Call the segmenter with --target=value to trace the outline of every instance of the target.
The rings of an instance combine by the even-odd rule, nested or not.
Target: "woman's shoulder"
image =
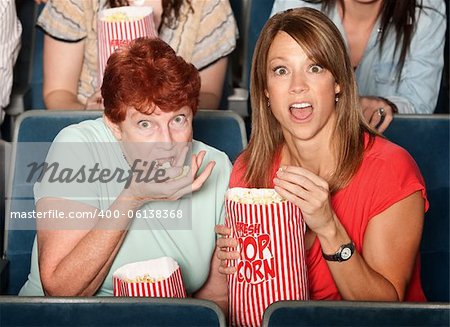
[[[242,153],[236,160],[234,163],[232,172],[230,178],[229,186],[230,188],[235,187],[248,187],[248,186],[245,182],[245,173],[247,168],[247,164],[244,158],[244,154]]]
[[[399,201],[417,191],[421,192],[422,196],[426,202],[425,209],[428,205],[424,180],[421,174],[420,170],[412,156],[402,147],[380,136],[375,136],[371,146],[367,147],[364,153],[362,163],[357,173],[351,181],[353,187],[349,187],[352,191],[359,190],[367,196],[367,201],[371,201],[372,204],[370,217],[372,217],[381,212],[391,205]]]
[[[229,158],[227,154],[224,152],[218,149],[197,140],[193,140],[192,143],[192,153],[197,153],[200,151],[206,151],[205,161],[206,160],[210,161],[212,160],[216,161],[216,164],[226,164],[230,166],[231,168],[231,163]]]
[[[446,15],[446,10],[445,1],[427,0],[423,0],[421,4],[422,10],[426,13],[434,13],[440,15]]]
[[[373,141],[372,145],[365,150],[360,168],[354,179],[359,184],[368,182],[371,187],[379,188],[385,190],[382,192],[387,192],[386,188],[389,184],[390,192],[405,192],[410,188],[416,189],[417,186],[424,191],[425,185],[421,172],[417,164],[409,152],[400,146],[382,137],[376,136]]]
[[[177,52],[195,65],[197,69],[201,70],[219,59],[228,55],[235,49],[237,36],[238,35],[237,26],[229,1],[215,0],[208,1],[200,0],[191,1],[193,10],[190,15],[185,24],[178,24],[178,30],[168,34],[164,32],[166,38],[171,37],[173,41],[167,43],[177,42]]]
[[[390,167],[395,166],[399,167],[406,166],[413,164],[416,165],[414,160],[407,150],[396,144],[382,137],[378,136],[374,136],[373,141],[370,146],[366,148],[363,158],[363,162],[372,162],[376,161],[381,169],[381,163],[384,163]]]
[[[64,0],[62,1],[48,1],[38,18],[37,25],[41,27],[46,33],[58,39],[65,41],[78,41],[86,37],[87,31],[95,16],[96,7],[97,1]],[[105,2],[105,0],[100,0],[100,2]]]
[[[104,122],[103,118],[96,118],[98,119],[86,120],[76,124],[70,125],[64,128],[59,132],[54,141],[58,142],[110,142],[115,141],[115,139],[111,132]]]
[[[441,25],[445,23],[446,19],[446,12],[445,1],[423,0],[421,7],[418,7],[416,11],[417,29],[417,33],[422,34],[424,32],[427,37],[431,37],[430,28],[436,27]]]

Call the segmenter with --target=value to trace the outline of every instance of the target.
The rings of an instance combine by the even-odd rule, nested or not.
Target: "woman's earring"
[[[339,100],[339,96],[337,95],[336,95],[335,100],[336,104]]]
[[[267,99],[267,108],[270,109],[271,103],[270,105],[270,101],[271,100]]]

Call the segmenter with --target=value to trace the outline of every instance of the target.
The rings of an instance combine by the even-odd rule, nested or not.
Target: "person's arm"
[[[196,292],[193,296],[195,298],[209,300],[215,302],[222,310],[227,317],[228,313],[228,292],[226,276],[220,273],[219,272],[220,261],[217,256],[218,249],[216,249],[212,258],[211,263],[209,275],[207,280],[200,290]]]
[[[199,101],[200,99],[199,106],[200,109],[220,109],[219,107],[227,69],[228,59],[227,57],[223,57],[214,63],[200,71],[201,85],[200,94]]]
[[[0,109],[4,108],[9,104],[11,91],[13,82],[13,68],[20,49],[21,26],[16,14],[16,9],[14,0],[9,0],[0,2],[0,30],[2,31],[0,34],[0,78],[1,82],[0,91]],[[0,122],[3,120],[0,114]]]
[[[62,212],[68,217],[70,213],[92,214],[94,218],[87,223],[95,223],[92,229],[85,225],[81,226],[76,230],[66,230],[38,229],[37,236],[40,275],[43,288],[46,295],[57,296],[89,296],[94,295],[103,282],[121,245],[126,234],[127,225],[132,221],[128,218],[129,210],[135,211],[138,207],[133,201],[129,201],[123,191],[108,210],[116,210],[123,214],[111,224],[111,220],[100,220],[97,214],[99,210],[91,206],[73,201],[54,198],[44,198],[38,201],[36,210],[43,213],[55,210]]]
[[[414,264],[419,248],[423,225],[424,211],[425,204],[420,192],[416,192],[392,205],[372,218],[365,232],[363,244],[363,253],[355,252],[349,260],[344,262],[326,261],[338,289],[344,300],[388,301],[400,301],[404,300],[406,289],[412,274]],[[275,189],[281,196],[294,203],[302,209],[303,216],[310,231],[316,234],[320,242],[322,251],[327,254],[334,254],[342,244],[346,244],[352,241],[345,229],[332,209],[327,182],[318,176],[307,170],[299,167],[287,167],[278,173],[274,180]]]
[[[219,109],[220,102],[227,70],[228,56],[236,47],[237,27],[229,1],[219,0],[212,0],[208,1],[198,1],[193,3],[194,11],[198,17],[191,23],[198,22],[186,30],[193,34],[183,33],[181,37],[191,38],[193,39],[186,43],[186,48],[192,56],[189,61],[195,65],[200,72],[201,82],[199,109]]]
[[[81,103],[77,98],[78,84],[82,68],[84,51],[84,40],[76,42],[66,42],[55,39],[48,35],[44,35],[43,66],[43,94],[46,107],[50,110],[81,110],[85,109],[85,104]]]
[[[395,104],[398,109],[399,113],[410,114],[430,114],[434,112],[438,97],[443,63],[446,24],[445,5],[444,1],[431,1],[423,1],[423,9],[416,22],[417,26],[414,32],[402,72],[401,79],[397,89],[397,81],[392,78],[386,78],[386,85],[382,85],[383,93],[373,94],[363,94],[381,96]]]
[[[101,219],[100,210],[94,206],[58,197],[41,196],[37,203],[36,210],[41,216],[45,217],[46,213],[54,212],[63,213],[66,219],[62,220],[64,225],[50,225],[54,222],[49,219],[41,219],[37,227],[39,267],[42,284],[45,294],[56,296],[85,296],[94,295],[103,282],[125,237],[128,224],[132,221],[130,214],[149,201],[170,200],[177,200],[185,195],[199,190],[210,175],[215,163],[209,161],[201,173],[197,174],[203,162],[205,152],[200,150],[199,154],[192,154],[191,175],[178,178],[182,168],[176,167],[164,170],[169,180],[164,182],[145,182],[139,181],[140,177],[136,174],[129,187],[124,189],[118,197],[106,211],[115,212],[115,219]],[[54,194],[58,193],[58,186],[52,185],[43,177],[44,191],[39,191],[40,195],[49,193]],[[62,195],[67,197],[67,193],[79,194],[81,190],[75,191],[66,190],[72,185],[67,184]],[[96,197],[95,193],[87,189],[82,194],[88,198]],[[75,213],[89,218],[78,220],[71,219]],[[68,147],[63,148],[72,153]]]

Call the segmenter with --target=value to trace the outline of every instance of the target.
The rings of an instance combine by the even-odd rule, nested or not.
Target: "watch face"
[[[346,260],[351,257],[352,253],[350,248],[346,247],[342,249],[341,254],[341,258],[344,260]]]

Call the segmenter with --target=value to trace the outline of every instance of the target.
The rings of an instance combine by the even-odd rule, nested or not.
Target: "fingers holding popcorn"
[[[235,260],[240,258],[240,254],[238,248],[239,243],[237,239],[230,237],[231,233],[231,229],[224,225],[215,225],[215,231],[220,237],[216,240],[216,245],[218,249],[217,253],[217,257],[221,262],[219,269],[219,272],[223,274],[232,274],[236,272],[236,267],[229,265],[230,261],[228,260]]]
[[[320,177],[305,169],[298,167],[287,167],[279,172],[274,180],[275,190],[288,200],[298,206],[302,211],[306,223],[310,229],[316,232],[333,220],[333,211],[330,202],[330,193],[328,183]]]

